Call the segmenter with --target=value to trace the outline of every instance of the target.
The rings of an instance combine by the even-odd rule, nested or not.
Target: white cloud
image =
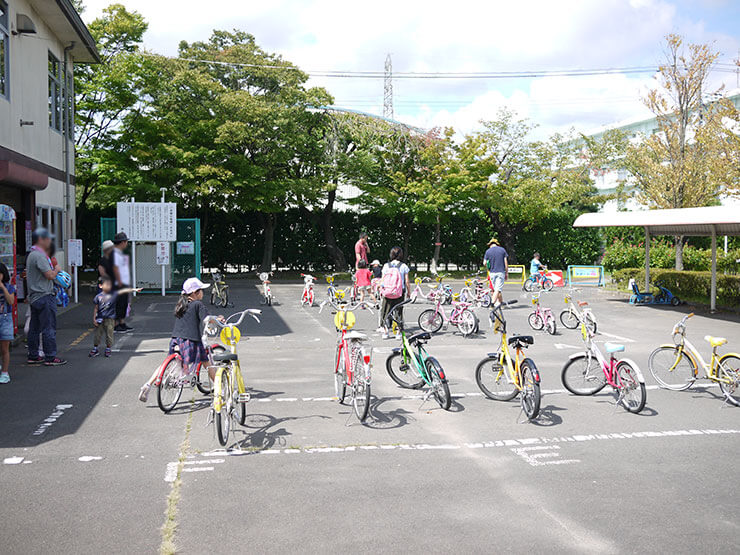
[[[269,51],[277,51],[306,70],[342,69],[349,70],[382,69],[386,53],[392,52],[395,71],[493,71],[642,66],[659,62],[663,37],[669,32],[682,32],[691,41],[714,41],[715,47],[734,57],[739,37],[713,32],[702,18],[683,13],[669,0],[533,0],[513,2],[458,0],[394,1],[380,0],[370,4],[335,0],[274,0],[270,2],[235,0],[213,0],[206,5],[196,0],[122,0],[128,8],[140,11],[151,24],[145,40],[149,48],[165,54],[175,54],[179,40],[206,40],[212,29],[240,29],[254,34],[259,44]],[[451,125],[465,131],[474,129],[478,120],[492,117],[500,106],[508,106],[540,123],[542,132],[576,127],[582,129],[620,120],[645,112],[638,98],[651,76],[621,74],[590,77],[554,77],[519,80],[394,80],[397,119],[424,126]],[[382,107],[383,79],[348,79],[314,78],[310,84],[325,86],[335,97],[339,105],[379,113]],[[85,0],[89,7],[84,16],[87,21],[99,15],[108,0]],[[735,76],[722,74],[730,85]]]

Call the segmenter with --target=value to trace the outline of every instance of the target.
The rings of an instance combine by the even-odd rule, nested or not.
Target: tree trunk
[[[508,225],[502,222],[498,213],[490,210],[485,210],[484,212],[495,231],[496,235],[501,246],[507,251],[509,264],[513,264],[517,263],[516,243],[516,239],[519,229],[515,226]]]
[[[335,199],[336,199],[336,190],[332,190],[328,192],[327,203],[321,214],[320,223],[323,232],[326,250],[330,258],[334,264],[337,271],[342,271],[349,266],[341,249],[337,246],[332,224],[332,217]]]
[[[437,274],[437,271],[440,253],[441,245],[441,233],[440,218],[438,213],[436,219],[435,225],[434,252],[432,260],[430,269],[432,274]]]
[[[683,258],[684,243],[683,236],[675,236],[675,270],[681,271],[684,269]]]
[[[408,263],[409,259],[409,231],[408,226],[406,222],[406,214],[401,213],[400,217],[400,221],[403,237],[403,246],[402,244],[403,252],[403,260]]]
[[[271,213],[261,214],[261,218],[263,223],[263,232],[264,240],[263,257],[260,269],[265,272],[270,272],[272,268],[272,264],[274,241],[274,237],[276,218],[275,214]]]

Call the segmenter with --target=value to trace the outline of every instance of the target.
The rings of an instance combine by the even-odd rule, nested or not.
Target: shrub
[[[615,237],[607,246],[602,263],[607,271],[612,271],[624,268],[638,268],[644,265],[645,255],[644,242],[634,243]],[[650,252],[651,258],[651,267],[662,269],[675,269],[675,247],[672,240],[665,238],[652,239]],[[686,244],[683,253],[684,269],[690,271],[709,271],[711,267],[711,250],[698,248],[690,244]],[[733,249],[726,254],[721,250],[717,251],[717,270],[724,273],[738,273],[740,266],[736,261],[740,258],[740,249]]]
[[[675,295],[686,300],[694,300],[709,303],[711,284],[711,271],[680,271],[651,268],[651,279],[653,283],[660,282]],[[732,275],[717,274],[717,305],[737,308],[740,304],[740,276]],[[630,278],[634,278],[640,288],[644,287],[644,268],[625,268],[617,270],[612,273],[613,280],[622,287],[626,287]]]

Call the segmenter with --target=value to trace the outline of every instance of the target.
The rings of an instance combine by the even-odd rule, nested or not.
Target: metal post
[[[166,265],[162,263],[161,268],[161,281],[162,279],[161,288],[161,296],[164,297],[166,296],[166,287],[165,283],[166,277]],[[166,201],[166,194],[167,188],[163,187],[160,188],[161,194],[161,202],[163,205]]]
[[[78,296],[78,268],[75,264],[73,267],[74,290],[74,302],[76,305],[79,301]]]
[[[645,230],[645,291],[648,292],[650,291],[650,242],[651,240],[649,228],[646,225]]]
[[[161,288],[161,296],[164,297],[166,296],[166,289],[165,285],[166,273],[166,269],[165,271],[166,266],[164,265],[165,264],[161,265],[161,277],[162,281]]]
[[[710,303],[710,312],[716,312],[716,271],[717,267],[716,263],[717,257],[717,241],[716,230],[714,226],[712,226],[711,247],[711,280]]]
[[[131,241],[132,249],[132,288],[136,289],[137,285],[136,264],[136,241]],[[133,296],[137,295],[136,291],[134,291]]]
[[[727,254],[728,250],[728,237],[726,234],[724,237],[724,254]]]

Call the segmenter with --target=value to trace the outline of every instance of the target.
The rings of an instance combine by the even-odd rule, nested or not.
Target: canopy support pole
[[[712,226],[711,245],[711,280],[710,303],[710,312],[716,312],[716,282],[717,260],[717,238],[715,226]]]
[[[649,293],[650,289],[650,245],[651,239],[649,227],[644,227],[645,233],[645,280],[644,291]]]

